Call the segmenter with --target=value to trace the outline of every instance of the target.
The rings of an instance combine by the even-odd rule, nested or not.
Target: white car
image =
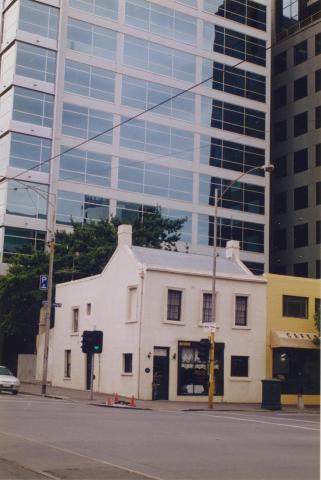
[[[20,383],[19,379],[14,376],[13,375],[8,368],[4,366],[0,366],[0,391],[5,391],[10,392],[15,395],[19,392]]]

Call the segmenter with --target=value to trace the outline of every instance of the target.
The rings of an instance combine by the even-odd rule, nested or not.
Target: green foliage
[[[29,252],[14,257],[5,276],[0,277],[0,334],[23,336],[27,342],[34,341],[37,332],[41,303],[46,297],[46,292],[39,291],[39,275],[48,273],[48,255],[43,252]],[[117,228],[121,222],[116,216],[111,221],[103,220],[97,223],[73,224],[73,233],[68,233],[64,231],[56,233],[56,241],[53,284],[60,283],[100,273],[116,249],[117,243]],[[157,208],[153,214],[145,214],[143,221],[136,219],[133,223],[133,244],[147,247],[173,249],[180,236],[180,231],[186,219],[169,219],[162,216],[161,209]]]

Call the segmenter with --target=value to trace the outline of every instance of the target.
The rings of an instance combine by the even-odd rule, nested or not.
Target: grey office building
[[[270,266],[271,272],[314,278],[320,278],[321,214],[321,4],[320,0],[281,0],[274,3],[273,21],[272,76],[272,163],[276,164],[271,186],[271,237]]]
[[[48,209],[55,208],[58,228],[70,229],[71,220],[82,222],[118,215],[124,221],[137,216],[152,214],[156,206],[161,205],[164,216],[187,217],[179,249],[210,254],[213,241],[213,206],[215,188],[221,190],[246,171],[270,162],[270,59],[271,17],[266,0],[42,0],[3,0],[1,12],[0,114],[0,175],[11,179],[19,173],[19,178],[0,183],[0,243],[1,261],[5,262],[26,244],[43,249],[47,225]],[[254,272],[261,273],[268,265],[269,241],[269,175],[257,168],[232,187],[219,206],[219,247],[224,247],[228,239],[240,240],[242,258]],[[121,122],[195,84],[211,77],[206,83],[124,125],[111,129]],[[78,146],[91,136],[95,139]],[[52,156],[53,161],[42,163]]]

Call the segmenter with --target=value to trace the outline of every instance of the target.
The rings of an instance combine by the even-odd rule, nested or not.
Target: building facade
[[[47,200],[49,194],[49,210],[55,208],[58,228],[70,228],[71,219],[81,222],[117,215],[123,220],[152,213],[156,205],[161,205],[164,216],[188,218],[181,237],[193,252],[208,253],[213,240],[213,214],[214,190],[223,188],[245,171],[269,163],[270,60],[271,14],[264,0],[211,1],[205,0],[107,0],[103,2],[95,0],[3,0],[1,21],[0,106],[0,174],[9,178],[19,175],[18,179],[2,182],[0,192],[0,249],[3,262],[26,244],[39,248],[43,247],[47,226]],[[219,209],[219,249],[230,239],[240,241],[242,258],[254,272],[261,273],[268,262],[269,176],[258,168],[229,189]],[[128,123],[119,124],[160,102],[206,79],[205,83]]]
[[[296,404],[298,395],[302,393],[305,404],[319,404],[320,398],[320,347],[313,342],[318,336],[314,321],[314,317],[317,311],[320,311],[321,299],[320,282],[315,279],[296,278],[291,276],[265,274],[267,282],[267,378],[279,378],[282,382],[282,404]]]
[[[272,72],[272,139],[271,160],[275,167],[272,183],[271,212],[270,271],[275,273],[314,278],[320,278],[321,238],[321,68],[321,1],[298,1],[283,1],[272,2],[276,8],[273,25]]]
[[[212,319],[211,314],[212,262],[210,257],[197,254],[173,252],[131,246],[131,226],[121,226],[119,230],[119,246],[102,274],[57,286],[56,301],[63,305],[57,310],[50,351],[51,379],[53,385],[79,389],[90,389],[90,356],[81,352],[81,337],[84,330],[103,330],[103,352],[94,356],[95,391],[125,395],[147,400],[157,399],[206,401],[208,393],[208,362],[199,356],[199,341],[210,334],[209,323]],[[238,242],[229,241],[225,257],[218,257],[216,291],[215,376],[216,401],[257,403],[261,401],[261,381],[266,371],[265,347],[266,327],[266,279],[251,273],[240,260]],[[40,378],[43,356],[43,334],[38,339],[38,378]]]

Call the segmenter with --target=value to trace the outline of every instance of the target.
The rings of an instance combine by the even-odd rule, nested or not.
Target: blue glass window
[[[10,157],[9,164],[14,167],[24,169],[32,169],[36,171],[49,172],[49,162],[40,165],[51,157],[51,140],[43,138],[32,136],[16,133],[11,133]]]
[[[187,131],[171,127],[160,125],[153,122],[138,120],[133,120],[120,127],[120,146],[130,148],[156,154],[176,157],[182,159],[192,161],[194,152],[194,134]]]
[[[181,80],[195,82],[196,60],[196,56],[178,50],[129,36],[125,34],[124,47],[124,64],[152,72]]]
[[[63,134],[85,139],[93,137],[104,131],[111,129],[113,126],[113,115],[110,113],[66,103],[63,105],[62,128]],[[112,131],[95,137],[95,141],[105,143],[112,143]]]
[[[182,13],[164,6],[158,5],[145,0],[126,0],[126,24],[163,36],[167,38],[171,38],[176,41],[196,45],[196,18]]]
[[[52,83],[55,83],[56,60],[56,54],[54,51],[39,47],[20,42],[17,42],[16,72],[16,74],[28,77]]]
[[[70,192],[58,190],[57,205],[57,223],[68,224],[72,221],[81,223],[85,223],[88,221],[97,221],[108,218],[109,214],[109,200],[105,198],[87,195],[80,193]]]
[[[14,87],[14,93],[13,114],[12,116],[13,120],[29,123],[51,128],[53,119],[53,96],[48,94],[43,93],[19,87]]]
[[[69,152],[63,153],[63,151],[68,149],[68,147],[62,147],[62,154],[60,158],[60,167],[59,176],[61,180],[66,180],[70,181],[102,186],[103,187],[110,187],[111,173],[111,156],[80,149],[74,149]]]
[[[179,169],[164,167],[159,165],[140,162],[124,159],[119,160],[119,167],[118,188],[122,190],[133,191],[153,195],[181,200],[192,201],[193,181],[192,173]]]
[[[79,9],[96,15],[105,18],[113,20],[117,20],[118,16],[118,0],[68,0],[71,7]]]
[[[67,47],[73,50],[110,60],[115,60],[116,48],[116,32],[112,30],[85,22],[70,18],[68,19],[67,38]]]
[[[180,92],[180,90],[155,83],[131,77],[123,76],[122,79],[122,104],[135,107],[141,110],[147,109],[175,95]],[[194,94],[187,92],[172,100],[156,108],[154,113],[169,116],[183,120],[192,122],[194,121],[195,99]]]
[[[115,81],[115,73],[108,70],[77,62],[66,60],[65,65],[65,91],[66,91],[103,100],[112,102],[114,101]]]
[[[30,0],[20,0],[19,29],[53,39],[57,39],[58,31],[58,9],[41,3]]]

